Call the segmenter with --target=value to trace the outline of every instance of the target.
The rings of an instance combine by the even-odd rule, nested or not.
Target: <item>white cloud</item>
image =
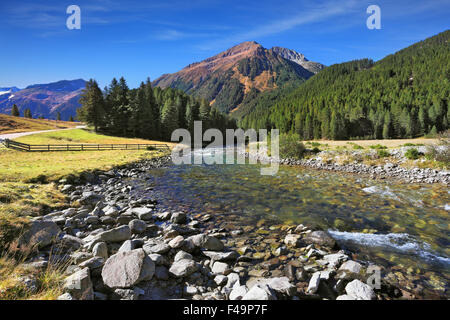
[[[284,32],[300,26],[323,21],[329,19],[342,15],[351,13],[359,3],[355,0],[347,0],[345,1],[335,2],[329,1],[324,3],[313,5],[309,5],[308,8],[298,9],[296,14],[287,18],[270,21],[262,25],[254,27],[253,29],[232,35],[224,39],[207,44],[200,48],[204,50],[210,50],[219,47],[228,46],[245,41],[254,40]]]

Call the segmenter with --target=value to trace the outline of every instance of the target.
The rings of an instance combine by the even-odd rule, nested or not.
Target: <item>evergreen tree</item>
[[[178,128],[178,111],[174,104],[172,100],[170,100],[170,99],[166,101],[162,110],[161,117],[161,122],[163,129],[163,136],[166,140],[170,140],[172,132]]]
[[[26,118],[30,118],[30,119],[32,118],[32,114],[30,109],[28,108],[26,109],[25,109],[24,113],[24,117]]]
[[[56,119],[57,121],[61,121],[61,116],[60,112],[57,112],[57,116]]]
[[[96,81],[91,78],[86,84],[86,88],[84,89],[80,99],[80,104],[83,106],[77,110],[78,119],[81,121],[94,126],[96,133],[98,130],[98,128],[104,124],[104,104],[103,95]]]
[[[19,109],[18,108],[16,104],[13,104],[11,111],[11,115],[14,116],[19,117],[20,115]]]

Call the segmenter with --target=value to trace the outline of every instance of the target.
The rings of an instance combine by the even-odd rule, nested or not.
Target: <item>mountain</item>
[[[320,72],[299,86],[282,89],[277,92],[277,96],[261,95],[253,99],[253,108],[241,120],[240,125],[245,128],[278,128],[281,132],[298,133],[304,140],[325,138],[332,139],[367,138],[398,138],[415,137],[448,129],[450,120],[450,30],[441,33],[388,56],[375,63],[369,59],[357,60],[331,66]]]
[[[62,120],[68,120],[70,116],[76,116],[76,109],[80,107],[79,100],[81,92],[85,87],[86,82],[80,78],[76,80],[65,80],[47,84],[41,84],[31,85],[24,89],[19,89],[15,87],[9,88],[0,88],[0,113],[4,113],[9,114],[13,105],[17,105],[22,115],[25,109],[29,108],[31,110],[33,117],[56,118],[56,113],[60,111]]]
[[[266,49],[256,42],[251,41],[242,43],[203,61],[191,64],[180,71],[172,74],[166,74],[154,81],[152,85],[164,88],[170,87],[183,90],[187,93],[207,100],[221,111],[226,112],[235,112],[248,101],[262,92],[282,87],[288,84],[295,83],[299,84],[312,76],[325,67],[321,64],[308,61],[303,55],[291,50],[277,47],[270,49]]]
[[[19,88],[15,87],[0,87],[0,97],[4,95],[8,95],[8,97],[11,97],[12,94],[20,90]]]

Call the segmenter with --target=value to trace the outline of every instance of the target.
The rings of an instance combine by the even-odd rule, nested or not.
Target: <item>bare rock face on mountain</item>
[[[277,54],[278,54],[284,58],[300,65],[309,71],[315,74],[321,70],[325,68],[326,67],[322,64],[315,62],[310,61],[306,59],[304,55],[293,50],[280,47],[273,47],[271,50]]]
[[[154,81],[152,85],[164,88],[170,87],[180,89],[188,93],[208,100],[222,112],[234,112],[244,103],[262,92],[278,88],[290,83],[301,83],[312,76],[324,67],[320,64],[308,61],[303,55],[289,49],[279,48],[266,49],[254,41],[242,43],[212,57],[189,65],[177,73],[166,74]]]

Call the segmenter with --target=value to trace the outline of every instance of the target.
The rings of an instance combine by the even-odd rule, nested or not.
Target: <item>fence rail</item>
[[[93,151],[116,150],[146,150],[150,149],[163,150],[170,150],[169,146],[165,144],[56,144],[38,145],[34,145],[26,144],[7,139],[0,141],[8,148],[17,150],[21,151],[32,152],[41,152],[64,151]]]

